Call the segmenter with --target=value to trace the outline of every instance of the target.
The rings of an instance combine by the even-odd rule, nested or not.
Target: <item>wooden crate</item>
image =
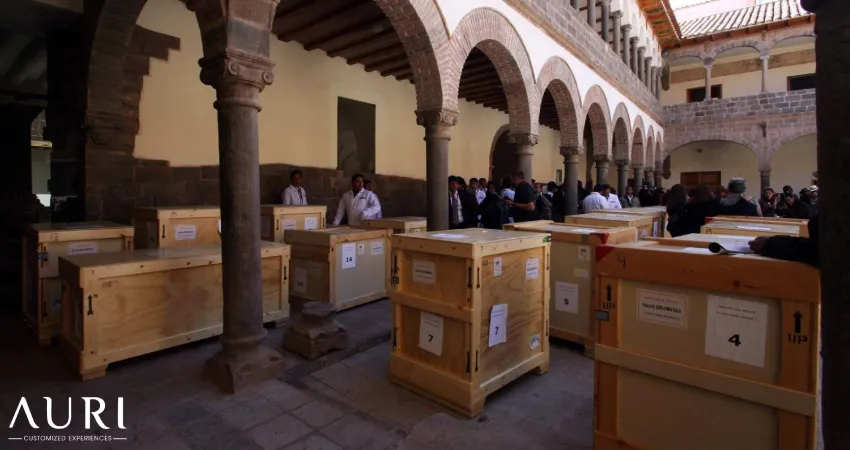
[[[749,255],[694,254],[666,242],[644,242],[597,248],[599,281],[596,299],[595,400],[594,449],[693,450],[743,449],[752,450],[814,450],[817,406],[820,284],[818,270],[807,265]]]
[[[668,239],[647,239],[666,243],[668,245],[677,245],[687,247],[707,249],[710,243],[716,242],[722,244],[745,245],[756,238],[752,236],[735,235],[713,234],[688,234],[679,237]]]
[[[71,256],[59,260],[60,272],[65,284],[63,301],[61,345],[63,353],[83,380],[103,377],[110,363],[222,334],[223,307],[221,246],[208,245],[188,248],[145,250],[107,254]],[[263,290],[263,314],[265,322],[278,321],[288,316],[288,285],[289,247],[282,244],[263,242],[261,250]]]
[[[623,215],[629,215],[648,216],[653,218],[653,222],[651,230],[650,237],[663,237],[666,230],[667,213],[665,207],[653,206],[655,207],[642,207],[632,208],[610,209],[593,211],[597,213]]]
[[[792,225],[769,223],[735,222],[731,221],[713,221],[703,225],[700,229],[702,234],[720,234],[750,236],[772,236],[776,235],[799,236],[800,227],[797,225]]]
[[[261,238],[264,240],[281,243],[285,242],[284,234],[286,230],[306,230],[321,229],[326,227],[327,206],[303,205],[298,206],[278,205],[261,205]]]
[[[592,213],[569,216],[565,217],[565,223],[572,224],[601,226],[606,228],[625,227],[635,227],[638,231],[638,238],[651,237],[655,221],[654,217],[642,215],[594,212]]]
[[[592,356],[593,352],[595,321],[593,302],[594,281],[596,276],[596,247],[600,245],[611,245],[637,241],[637,230],[631,227],[611,228],[588,228],[582,225],[553,223],[549,225],[516,226],[516,231],[529,231],[550,233],[552,242],[551,247],[549,336],[583,345],[588,356]]]
[[[738,216],[717,216],[707,218],[705,223],[710,223],[714,221],[728,221],[749,223],[760,224],[765,223],[769,224],[792,225],[799,226],[799,237],[809,237],[808,226],[809,219],[780,218],[766,217]]]
[[[407,216],[409,217],[398,217],[367,220],[363,221],[362,228],[373,229],[388,229],[395,233],[427,232],[427,223],[425,217]]]
[[[389,293],[393,304],[393,343],[390,359],[390,377],[392,381],[471,417],[482,412],[486,396],[527,372],[546,373],[549,363],[548,331],[549,295],[548,287],[550,238],[547,234],[474,228],[459,230],[398,235],[392,237],[393,259],[393,284]],[[490,335],[505,340],[490,347]],[[505,312],[491,322],[491,313]]]
[[[80,222],[78,223],[43,223],[30,225],[25,232],[22,241],[23,254],[22,309],[25,322],[34,332],[40,345],[47,345],[61,331],[61,318],[62,282],[59,276],[58,261],[60,257],[71,255],[115,252],[133,249],[134,230],[131,226],[108,222]]]
[[[293,302],[320,301],[331,303],[338,311],[370,302],[386,297],[389,278],[389,229],[369,230],[344,227],[314,230],[288,230],[285,237],[287,244],[292,246],[292,281],[289,294],[293,297]]]
[[[220,210],[218,206],[196,206],[192,207],[146,207],[134,208],[132,215],[132,221],[135,228],[135,245],[136,249],[187,247],[212,244],[220,245],[221,241],[220,234],[221,221]]]

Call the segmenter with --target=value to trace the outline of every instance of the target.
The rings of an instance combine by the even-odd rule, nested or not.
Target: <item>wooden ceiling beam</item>
[[[335,57],[339,56],[347,59],[350,58],[362,57],[374,51],[401,43],[394,30],[391,28],[378,34],[372,34],[372,38],[353,42],[348,45],[338,48],[328,52],[328,56]]]
[[[388,31],[394,32],[388,18],[378,18],[380,19],[367,21],[356,25],[350,30],[341,30],[334,34],[321,39],[315,40],[304,44],[304,48],[309,51],[322,48],[327,51],[329,56],[333,53],[343,51],[351,46],[365,43],[370,41]]]
[[[299,41],[322,39],[328,34],[332,34],[328,30],[339,30],[354,26],[358,23],[379,18],[384,17],[383,13],[377,5],[371,1],[365,3],[346,1],[347,4],[345,8],[340,8],[335,11],[329,13],[321,19],[298,28],[278,34],[280,39],[286,41],[294,40]],[[314,4],[325,5],[330,1],[324,0]]]
[[[468,76],[461,75],[461,83],[474,83],[482,81],[487,81],[495,79],[499,81],[498,74],[493,67],[493,71],[483,72],[479,74]]]
[[[406,52],[402,44],[399,42],[392,45],[364,54],[360,56],[347,58],[349,65],[360,64],[368,67],[369,66],[401,56],[406,56]]]
[[[466,80],[462,80],[460,84],[459,91],[467,91],[473,89],[477,89],[485,87],[494,87],[500,89],[502,88],[502,84],[500,80],[494,77],[495,78],[490,78],[483,81],[475,82],[471,82]]]
[[[272,25],[272,33],[279,36],[280,39],[286,41],[293,39],[286,37],[313,26],[313,24],[330,19],[337,15],[342,14],[351,9],[357,7],[359,2],[353,2],[349,0],[325,0],[323,1],[307,1],[291,7],[282,9],[277,12]]]
[[[494,66],[491,64],[483,65],[469,68],[465,68],[462,72],[461,79],[472,76],[484,73],[493,72],[497,73]]]
[[[505,93],[500,85],[487,85],[483,86],[473,86],[467,87],[465,86],[459,89],[459,94],[463,93],[463,95],[476,95],[482,93],[496,92],[500,92]]]
[[[409,65],[409,60],[406,54],[402,53],[401,55],[388,58],[381,60],[369,65],[365,65],[365,70],[368,72],[379,71],[379,72],[393,69],[399,67],[403,64]]]
[[[397,77],[409,75],[412,77],[412,67],[408,64],[404,64],[394,68],[392,68],[380,73],[384,76],[393,76]]]

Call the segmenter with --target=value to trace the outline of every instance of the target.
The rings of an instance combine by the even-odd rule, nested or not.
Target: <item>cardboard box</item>
[[[669,245],[669,241],[643,242],[598,248],[599,287],[596,298],[595,400],[594,449],[712,450],[723,449],[772,450],[811,450],[815,448],[818,372],[820,284],[818,270],[807,265],[749,255],[720,255],[688,252],[680,245]]]
[[[285,230],[310,230],[326,228],[326,221],[327,207],[311,205],[290,206],[284,205],[261,205],[261,238],[267,241],[283,243],[285,239]]]
[[[389,293],[393,304],[393,343],[390,358],[390,380],[470,417],[482,413],[486,396],[527,372],[546,373],[549,363],[549,349],[547,336],[549,307],[549,262],[550,238],[547,234],[473,228],[458,230],[396,235],[392,236],[393,258],[393,285]]]
[[[135,249],[187,247],[212,244],[221,245],[220,233],[221,225],[221,218],[219,206],[196,206],[194,207],[145,207],[135,208],[132,213],[132,220],[135,231]]]

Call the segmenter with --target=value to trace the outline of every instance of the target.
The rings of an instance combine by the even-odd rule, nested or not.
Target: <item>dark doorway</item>
[[[517,163],[513,145],[509,141],[509,134],[506,130],[498,138],[492,152],[490,179],[500,184],[503,178],[510,175],[517,170]]]

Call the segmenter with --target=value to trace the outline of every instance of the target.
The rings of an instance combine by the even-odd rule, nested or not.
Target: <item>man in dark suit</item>
[[[474,195],[471,194],[462,187],[465,183],[461,177],[453,176],[449,178],[449,216],[451,229],[476,228],[478,221],[478,203]]]

